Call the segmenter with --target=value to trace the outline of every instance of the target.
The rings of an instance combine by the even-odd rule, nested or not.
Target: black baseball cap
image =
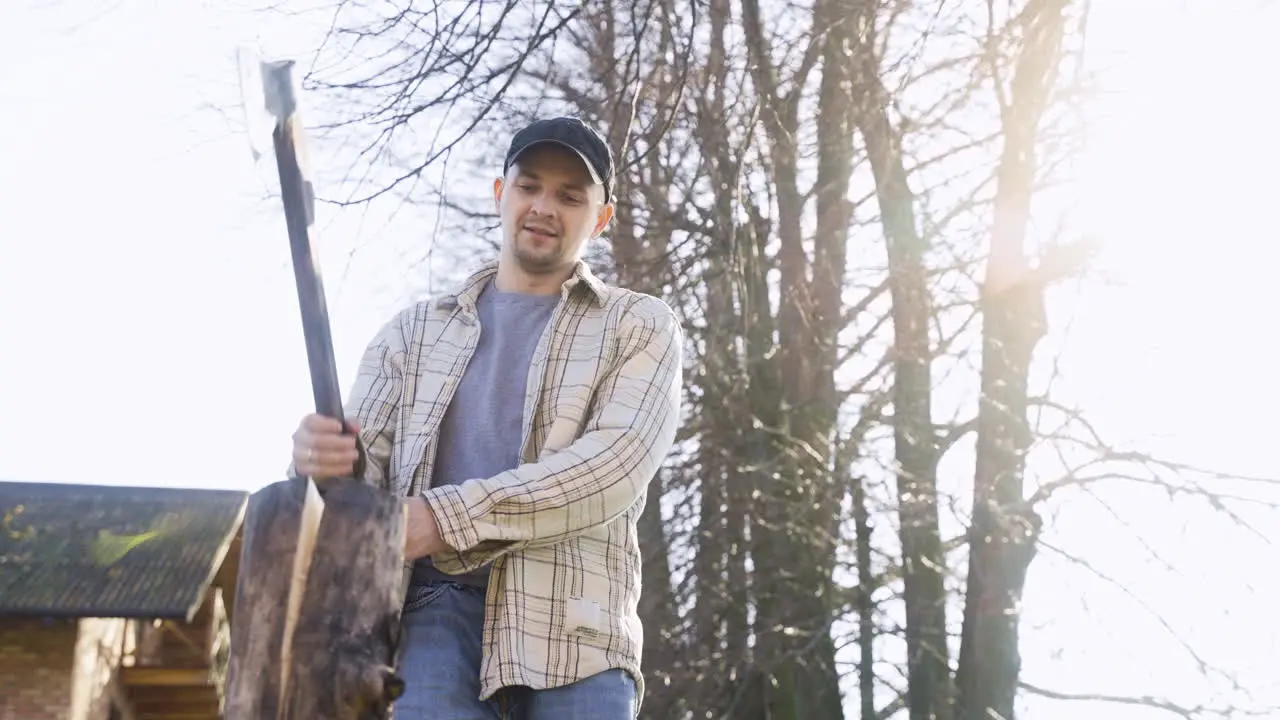
[[[521,154],[534,145],[545,143],[555,143],[574,151],[584,162],[593,181],[603,185],[606,201],[611,201],[614,176],[613,158],[610,149],[602,136],[578,118],[561,116],[536,120],[518,131],[512,139],[505,160],[503,170],[504,176]]]

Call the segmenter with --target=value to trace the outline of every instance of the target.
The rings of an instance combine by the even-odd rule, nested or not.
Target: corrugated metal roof
[[[94,617],[139,617],[189,620],[199,606],[200,598],[240,526],[248,496],[247,492],[178,488],[0,482],[0,614]]]

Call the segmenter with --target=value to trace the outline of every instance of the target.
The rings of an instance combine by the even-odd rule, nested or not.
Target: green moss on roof
[[[0,613],[95,617],[147,617],[189,619],[198,607],[203,592],[239,526],[247,498],[246,492],[152,487],[132,487],[0,482]]]

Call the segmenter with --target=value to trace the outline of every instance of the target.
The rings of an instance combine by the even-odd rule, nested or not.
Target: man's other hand
[[[410,561],[429,556],[446,548],[446,545],[440,535],[439,527],[432,511],[420,497],[410,497],[406,501],[407,524],[405,538],[405,558]]]
[[[297,473],[317,481],[342,477],[349,477],[353,474],[358,455],[356,438],[359,428],[353,421],[347,421],[348,433],[344,434],[338,419],[311,413],[305,417],[293,435],[293,462]]]

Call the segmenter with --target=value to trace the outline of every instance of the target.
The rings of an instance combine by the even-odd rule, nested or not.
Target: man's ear
[[[592,237],[599,236],[609,224],[613,216],[614,208],[612,203],[605,203],[601,208],[598,214],[597,223],[592,233]]]
[[[494,182],[494,186],[493,190],[494,194],[495,210],[501,213],[500,204],[503,188],[503,178],[496,178]]]

